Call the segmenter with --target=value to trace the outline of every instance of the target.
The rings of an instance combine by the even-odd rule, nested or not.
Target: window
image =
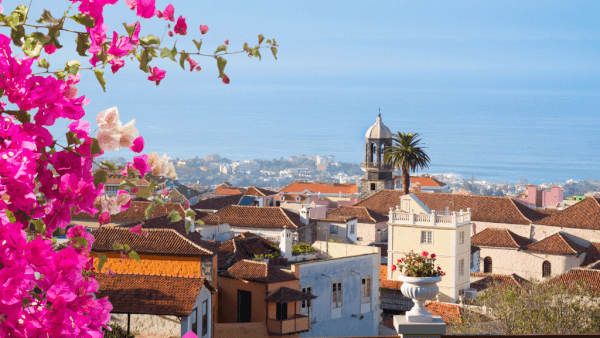
[[[203,335],[207,334],[208,330],[208,303],[206,299],[202,304],[202,335]]]
[[[279,320],[286,320],[288,319],[287,315],[287,311],[288,305],[287,303],[279,304],[281,303],[276,303],[276,319]]]
[[[461,259],[459,262],[459,276],[463,276],[464,274],[464,259]]]
[[[465,232],[463,231],[461,231],[460,234],[460,244],[464,244],[465,239],[464,234],[465,236]]]
[[[354,234],[355,232],[355,224],[350,224],[350,234]]]
[[[375,183],[371,183],[370,186],[370,190],[372,191],[376,190],[376,185]]]
[[[308,314],[311,306],[311,300],[302,300],[300,306],[300,313],[304,314]],[[312,286],[308,286],[307,287],[303,287],[302,286],[301,291],[308,294],[312,294]]]
[[[192,331],[196,334],[198,334],[198,313],[197,308],[194,308],[191,315],[192,327]]]
[[[402,201],[402,211],[405,212],[410,212],[410,201],[406,200],[404,201]]]
[[[357,242],[362,242],[363,240],[363,238],[361,237],[357,237]]]
[[[547,261],[544,261],[542,265],[542,277],[549,277],[551,274],[551,263]]]
[[[105,189],[108,193],[109,191],[112,192],[116,192],[118,191],[118,187],[116,186],[105,186]]]
[[[361,279],[361,303],[370,303],[371,293],[371,278],[369,277],[364,277],[362,278]]]
[[[338,234],[338,226],[334,225],[330,225],[330,233],[333,234]]]
[[[342,283],[340,282],[333,282],[332,285],[332,308],[340,308],[342,305]]]
[[[492,258],[488,256],[489,257],[485,257],[484,262],[484,273],[492,273]]]
[[[433,240],[432,239],[433,236],[432,231],[421,231],[421,243],[424,244],[432,244]]]

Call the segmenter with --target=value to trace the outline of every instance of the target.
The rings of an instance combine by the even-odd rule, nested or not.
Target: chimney
[[[309,211],[306,207],[302,207],[302,208],[299,212],[300,220],[303,224],[308,225],[309,223]]]
[[[284,224],[284,228],[281,234],[280,245],[281,256],[284,258],[288,259],[288,260],[292,258],[292,242],[293,240],[291,234],[291,230],[290,232]]]

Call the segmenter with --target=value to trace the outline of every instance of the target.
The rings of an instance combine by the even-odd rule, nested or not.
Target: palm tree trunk
[[[407,195],[409,194],[410,180],[410,175],[408,166],[403,166],[402,169],[402,174],[403,186],[404,194]]]

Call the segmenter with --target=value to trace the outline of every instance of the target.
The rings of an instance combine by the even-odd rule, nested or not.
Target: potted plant
[[[392,266],[392,271],[398,270],[402,273],[399,277],[399,281],[403,282],[401,289],[403,295],[412,299],[415,305],[405,316],[408,322],[418,322],[425,323],[432,322],[432,315],[424,306],[424,302],[435,297],[439,291],[437,284],[445,274],[439,266],[435,267],[436,255],[424,251],[420,255],[412,251],[403,258],[399,259],[397,263]]]

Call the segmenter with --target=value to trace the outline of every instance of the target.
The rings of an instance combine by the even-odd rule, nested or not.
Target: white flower
[[[138,129],[134,126],[135,120],[132,120],[123,126],[119,126],[117,129],[120,134],[120,146],[123,148],[129,147],[133,145],[133,142],[139,135]]]
[[[117,128],[121,125],[117,107],[113,107],[106,110],[102,111],[98,114],[96,119],[99,127],[104,128]]]
[[[131,195],[128,193],[122,193],[118,195],[116,199],[116,203],[120,206],[127,204],[131,199]]]
[[[98,132],[97,137],[100,148],[106,152],[109,151],[115,151],[120,149],[120,142],[121,136],[119,132],[113,129],[102,129]]]
[[[101,198],[102,209],[102,213],[107,212],[112,215],[115,214],[119,213],[121,210],[121,206],[118,204],[116,196],[111,196],[109,199],[106,195],[105,197]]]

